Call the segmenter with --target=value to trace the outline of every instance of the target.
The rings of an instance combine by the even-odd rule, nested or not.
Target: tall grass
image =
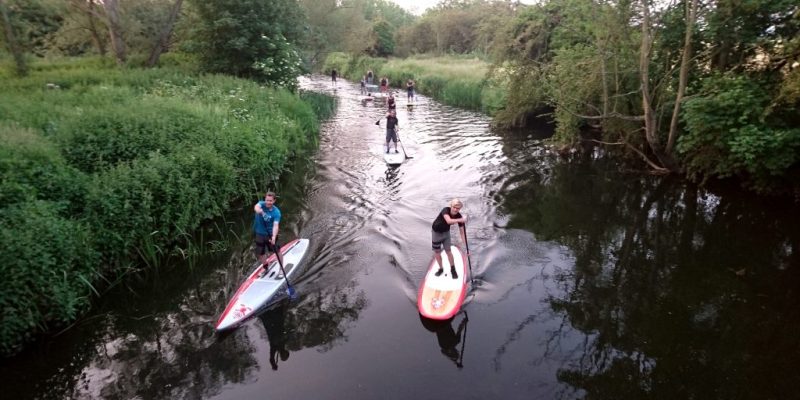
[[[154,267],[179,244],[204,221],[222,215],[234,200],[250,196],[278,178],[288,161],[315,143],[320,117],[331,113],[333,99],[261,87],[256,83],[226,76],[193,74],[176,61],[173,66],[155,69],[120,69],[96,58],[32,64],[29,77],[5,79],[0,83],[0,232],[0,272],[4,280],[0,294],[3,316],[0,325],[0,353],[12,352],[30,335],[71,320],[85,310],[98,282],[114,281],[134,263]]]
[[[376,74],[375,82],[384,76],[388,78],[392,87],[405,90],[407,80],[411,79],[415,81],[416,90],[445,104],[463,108],[482,111],[492,115],[505,106],[505,92],[500,84],[488,77],[490,64],[475,57],[459,56],[418,57],[403,59],[382,59],[359,56],[350,56],[343,53],[331,53],[323,65],[325,72],[335,67],[341,75],[349,79],[359,81],[369,68]]]

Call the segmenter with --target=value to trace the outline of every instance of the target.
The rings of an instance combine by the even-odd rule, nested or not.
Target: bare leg
[[[454,261],[454,257],[451,251],[449,250],[446,251],[448,259],[448,260],[450,264],[451,268],[454,268],[455,263]]]
[[[450,264],[451,274],[451,278],[455,279],[459,278],[457,272],[455,268],[455,264],[452,252],[451,251],[447,251],[448,260]]]
[[[441,276],[444,271],[443,268],[442,262],[441,251],[434,251],[434,256],[437,262],[439,268],[435,274],[436,277]]]

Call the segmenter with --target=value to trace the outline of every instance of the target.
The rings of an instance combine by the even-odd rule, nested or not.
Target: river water
[[[363,103],[356,86],[340,79],[336,92],[325,77],[302,78],[302,87],[336,95],[337,113],[324,123],[318,150],[296,164],[279,186],[283,242],[294,237],[310,237],[311,249],[301,276],[295,284],[300,298],[271,309],[227,335],[215,335],[212,325],[253,261],[248,245],[250,205],[216,225],[216,231],[244,238],[238,245],[172,266],[107,295],[91,314],[63,333],[30,346],[23,354],[2,361],[0,378],[6,398],[203,399],[430,399],[450,397],[462,399],[800,399],[794,384],[800,381],[800,214],[791,203],[746,197],[739,193],[699,189],[681,182],[623,170],[596,152],[566,162],[543,147],[546,129],[523,132],[495,132],[486,116],[449,107],[419,95],[417,107],[407,108],[404,93],[397,98],[401,142],[410,158],[400,167],[387,167],[381,157],[385,109],[381,100]],[[417,290],[431,257],[429,224],[452,196],[464,200],[474,281],[461,312],[452,320],[437,324],[420,318],[416,305]],[[198,243],[220,243],[198,236]]]

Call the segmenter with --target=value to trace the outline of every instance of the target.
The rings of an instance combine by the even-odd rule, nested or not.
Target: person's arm
[[[272,244],[276,244],[277,237],[279,232],[279,225],[281,218],[281,213],[279,209],[275,208],[276,212],[274,216],[274,220],[272,232]]]
[[[279,223],[280,222],[276,221],[273,223],[272,236],[271,240],[273,244],[275,244],[279,231]]]
[[[263,210],[262,210],[260,202],[257,202],[255,206],[254,207],[254,212],[256,212],[258,214],[263,214]]]
[[[466,223],[466,218],[463,214],[461,218],[452,218],[449,214],[449,212],[444,212],[443,215],[445,222],[449,225],[451,225],[457,223],[462,224]]]

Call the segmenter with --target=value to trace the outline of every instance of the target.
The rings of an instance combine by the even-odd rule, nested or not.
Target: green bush
[[[153,152],[168,154],[186,143],[204,143],[213,139],[213,123],[199,113],[189,111],[179,105],[173,107],[172,102],[149,100],[137,105],[132,113],[132,104],[112,104],[106,107],[88,110],[84,113],[70,119],[64,123],[63,132],[57,137],[64,156],[71,165],[87,173],[92,173],[106,169],[119,163],[146,157]]]
[[[720,178],[738,176],[744,179],[757,190],[771,190],[781,183],[774,177],[785,176],[789,169],[800,161],[800,128],[785,126],[769,116],[778,110],[770,109],[772,95],[769,91],[770,84],[744,76],[720,75],[709,78],[704,82],[701,94],[686,101],[683,117],[687,131],[679,139],[677,149],[682,156],[688,173],[693,179]]]
[[[0,81],[0,218],[4,288],[0,295],[3,317],[0,327],[0,352],[15,350],[29,335],[47,330],[52,324],[73,320],[88,305],[89,285],[105,280],[113,281],[133,263],[153,267],[176,246],[188,246],[191,232],[206,220],[222,215],[233,201],[259,193],[281,174],[290,159],[315,142],[321,116],[331,113],[334,100],[311,94],[295,94],[285,90],[261,87],[254,82],[220,75],[195,76],[184,72],[185,66],[144,70],[107,68],[93,60],[69,60],[50,65],[34,64],[28,77]]]
[[[64,324],[74,319],[89,306],[90,283],[99,276],[95,270],[98,258],[91,244],[89,227],[82,223],[69,220],[65,207],[56,202],[36,200],[21,203],[0,209],[0,265],[3,283],[0,287],[0,308],[2,315],[0,322],[0,352],[6,354],[15,350],[33,333],[47,330],[52,325]]]
[[[66,206],[68,211],[73,214],[79,212],[84,201],[87,179],[85,175],[67,165],[54,143],[45,139],[31,130],[0,124],[0,209],[19,203],[35,200],[49,200]]]

